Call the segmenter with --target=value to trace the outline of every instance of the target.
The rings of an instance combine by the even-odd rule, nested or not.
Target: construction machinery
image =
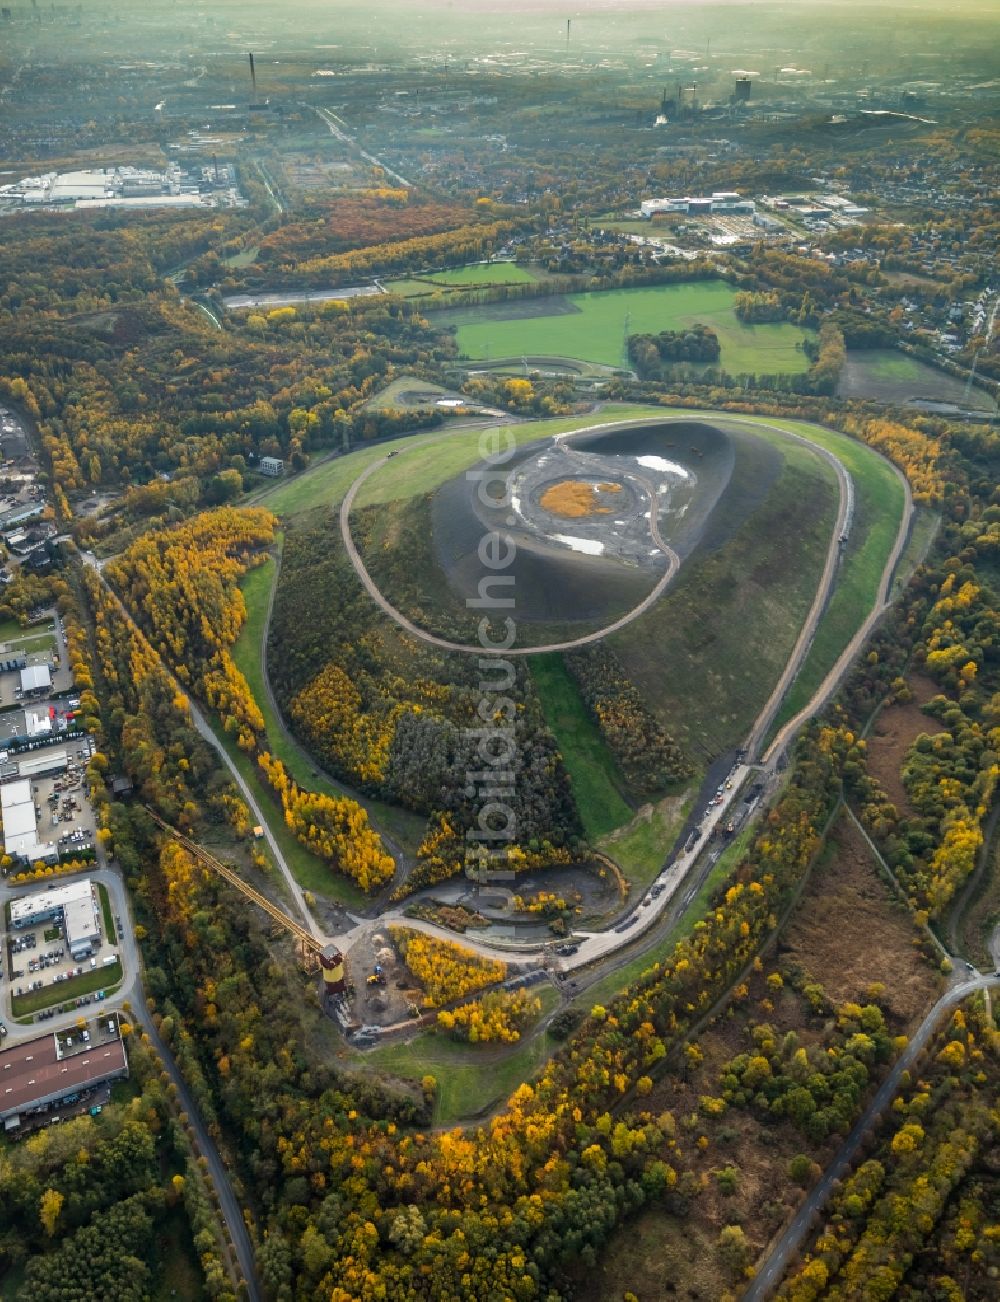
[[[343,956],[336,946],[324,943],[259,892],[249,885],[231,868],[198,844],[173,827],[147,805],[146,809],[155,824],[177,842],[198,862],[219,876],[267,914],[274,923],[294,938],[299,962],[305,971],[314,973],[317,969],[322,973],[324,994],[331,997],[343,993],[346,987],[344,961]]]

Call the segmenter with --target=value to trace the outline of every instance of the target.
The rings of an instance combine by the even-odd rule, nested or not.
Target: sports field
[[[805,372],[810,362],[800,347],[806,333],[788,323],[743,325],[733,312],[734,291],[722,280],[641,288],[612,290],[455,309],[436,318],[437,322],[456,325],[459,350],[473,359],[539,354],[571,357],[612,366],[626,365],[624,347],[626,335],[684,329],[697,323],[708,326],[717,332],[722,350],[721,364],[729,374],[788,374]]]

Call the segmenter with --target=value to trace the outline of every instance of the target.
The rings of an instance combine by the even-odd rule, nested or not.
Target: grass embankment
[[[632,898],[646,889],[659,873],[665,860],[673,848],[692,806],[697,782],[690,789],[677,796],[671,796],[639,810],[630,823],[603,837],[597,844],[598,848],[617,863],[632,886]]]
[[[918,567],[924,562],[937,534],[941,520],[940,513],[918,506],[914,511],[909,536],[896,568],[891,591],[894,598],[901,593]]]
[[[10,649],[17,652],[27,655],[52,652],[55,648],[55,637],[52,633],[23,637],[19,640],[12,643]]]
[[[363,906],[365,897],[351,882],[320,861],[298,842],[285,823],[275,796],[261,779],[256,763],[240,749],[215,718],[206,715],[211,728],[253,793],[292,875],[303,889],[332,899],[352,909]],[[285,893],[281,879],[276,873],[273,880],[274,889],[284,897]]]
[[[852,476],[855,489],[855,516],[833,593],[806,659],[776,718],[772,732],[805,706],[876,602],[884,568],[895,542],[905,502],[903,487],[891,466],[865,445],[850,437],[794,421],[775,421],[834,452]]]
[[[487,1045],[475,1046],[460,1043],[437,1031],[424,1033],[408,1043],[389,1045],[357,1057],[357,1065],[368,1071],[373,1067],[382,1073],[416,1081],[429,1074],[434,1076],[438,1084],[434,1115],[435,1124],[446,1124],[472,1119],[504,1100],[524,1081],[531,1078],[559,1045],[545,1031],[532,1038],[529,1027],[520,1043],[508,1050]],[[545,1016],[558,1004],[559,994],[548,985],[537,990],[542,1006],[541,1016]]]
[[[107,888],[101,883],[97,883],[99,897],[102,911],[106,943],[114,943],[117,939],[117,931],[114,922],[110,899]]]
[[[529,658],[529,668],[538,692],[546,722],[554,734],[568,772],[574,796],[588,839],[593,842],[613,831],[631,818],[632,811],[622,792],[623,780],[613,757],[591,717],[577,687],[560,654],[549,654]]]
[[[451,392],[446,388],[412,376],[400,376],[393,380],[383,389],[371,397],[364,405],[365,411],[406,410],[415,410],[432,406],[442,397]]]
[[[247,619],[232,652],[234,662],[243,674],[264,717],[268,743],[271,753],[279,758],[302,788],[335,796],[347,795],[363,804],[374,822],[399,841],[407,852],[414,853],[423,835],[424,821],[417,816],[381,802],[359,797],[349,790],[337,786],[321,775],[288,736],[271,702],[265,683],[262,658],[272,588],[277,576],[277,563],[270,555],[264,564],[248,572],[240,584],[247,609]],[[273,808],[273,800],[259,778],[256,765],[252,765],[258,799],[264,798],[264,809]],[[325,886],[304,882],[293,868],[302,887],[332,895],[327,876]],[[299,850],[318,865],[323,875],[330,871],[296,841]],[[363,898],[359,892],[353,891],[355,904]],[[315,874],[310,874],[315,884],[322,880]],[[284,828],[284,822],[276,812],[276,819]]]
[[[810,362],[800,346],[807,333],[785,322],[750,325],[740,322],[734,311],[735,291],[721,280],[600,291],[455,309],[443,319],[457,328],[457,343],[461,352],[473,358],[543,353],[616,366],[629,363],[623,356],[624,334],[655,333],[668,329],[681,331],[695,324],[707,325],[717,333],[721,347],[721,367],[729,374],[793,374],[807,371]]]
[[[295,516],[320,507],[331,509],[340,502],[352,483],[370,463],[384,458],[389,450],[401,453],[363,486],[356,503],[360,505],[408,498],[430,490],[479,461],[481,429],[449,428],[428,435],[408,436],[374,447],[361,447],[345,456],[332,458],[259,494],[255,501],[281,516]],[[688,414],[680,411],[643,405],[624,405],[589,416],[563,417],[505,427],[517,445],[559,433],[620,420]]]
[[[713,514],[713,528],[732,520],[734,528],[717,546],[703,545],[685,562],[673,584],[652,609],[608,640],[655,714],[698,766],[742,742],[783,669],[811,605],[822,570],[836,516],[836,483],[833,469],[807,448],[787,441],[779,443],[783,463],[773,479],[773,453],[756,439],[738,438],[734,445],[737,460],[729,483]]]

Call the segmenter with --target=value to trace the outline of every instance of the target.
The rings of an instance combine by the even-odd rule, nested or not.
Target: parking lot
[[[53,922],[11,931],[7,934],[6,943],[11,992],[14,998],[51,988],[51,999],[46,1010],[38,1013],[38,1020],[45,1020],[56,1005],[68,1002],[62,997],[64,993],[79,1006],[99,1001],[100,974],[107,973],[107,985],[116,984],[120,976],[119,957],[119,943],[124,934],[113,918],[111,934],[107,934],[103,908],[100,915],[101,941],[99,948],[88,958],[74,960],[68,952],[61,924]],[[66,983],[91,974],[94,979],[85,984],[98,987],[81,994],[74,993],[74,987]]]
[[[67,654],[65,633],[58,615],[53,610],[41,614],[40,621],[0,640],[0,662],[24,654],[28,666],[48,665],[52,678],[50,692],[58,694],[72,691],[73,681]],[[48,699],[42,700],[37,696],[25,695],[20,692],[20,672],[16,671],[0,672],[0,709],[33,704],[49,704]]]
[[[0,713],[0,745],[5,746],[10,742],[27,738],[71,746],[74,740],[66,734],[78,715],[81,698],[73,696],[56,699],[44,696],[40,699],[33,699],[20,696],[13,702],[14,708],[4,707]],[[34,732],[25,716],[26,712],[34,718]],[[43,726],[48,720],[48,731],[38,727],[40,722]],[[7,679],[13,675],[3,675]]]
[[[69,855],[94,847],[96,825],[86,792],[85,766],[90,752],[89,742],[74,741],[66,744],[71,764],[65,773],[43,778],[32,779],[32,784],[39,839],[58,845],[59,853]]]

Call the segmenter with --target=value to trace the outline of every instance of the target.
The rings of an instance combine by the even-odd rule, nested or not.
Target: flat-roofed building
[[[53,728],[53,716],[48,709],[42,708],[40,709],[25,709],[24,716],[25,735],[32,739],[51,735]]]
[[[11,927],[18,930],[60,919],[63,924],[67,947],[74,959],[88,957],[100,943],[100,910],[96,887],[89,878],[63,886],[16,899],[11,903],[10,916]]]
[[[76,1102],[83,1093],[128,1076],[128,1061],[117,1017],[111,1017],[92,1024],[85,1040],[82,1034],[73,1033],[74,1044],[68,1047],[63,1036],[51,1034],[0,1051],[0,1121],[8,1132],[19,1130],[22,1122],[37,1114],[43,1114],[62,1104]]]
[[[16,760],[20,777],[33,779],[64,772],[68,767],[68,753],[64,748],[54,747],[42,747],[30,752],[20,752]]]
[[[5,783],[0,788],[0,817],[2,817],[4,850],[9,855],[30,860],[37,858],[40,847],[37,835],[37,822],[33,795],[30,781],[25,778]]]
[[[283,459],[270,456],[263,456],[260,460],[259,467],[260,473],[272,477],[279,477],[283,475],[284,471],[284,466]]]
[[[51,672],[47,665],[36,665],[26,667],[20,671],[20,685],[22,692],[32,694],[50,690],[52,685]]]

